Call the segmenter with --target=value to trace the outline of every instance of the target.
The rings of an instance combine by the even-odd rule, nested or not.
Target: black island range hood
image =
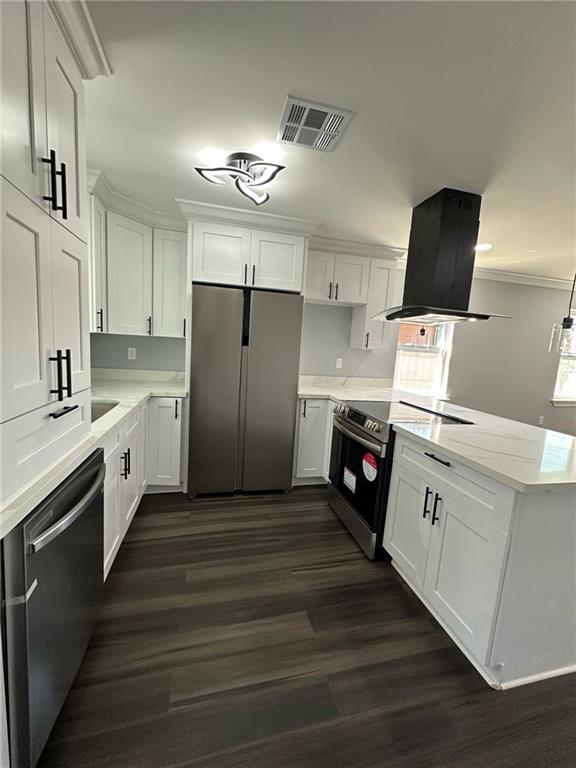
[[[489,319],[492,315],[468,312],[473,274],[481,203],[481,195],[448,188],[444,188],[418,205],[413,210],[409,242],[403,300],[402,306],[389,309],[375,316],[376,319],[423,325],[466,321],[471,322]]]

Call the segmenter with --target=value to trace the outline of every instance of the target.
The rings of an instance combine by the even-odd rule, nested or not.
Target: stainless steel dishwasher
[[[11,766],[21,768],[33,768],[37,763],[80,665],[97,620],[103,590],[103,488],[105,469],[102,449],[97,449],[16,528],[2,542],[4,660],[7,684]]]

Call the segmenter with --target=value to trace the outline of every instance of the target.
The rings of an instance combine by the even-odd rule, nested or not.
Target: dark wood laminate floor
[[[328,507],[322,488],[277,495],[189,501],[177,494],[144,498],[108,579],[102,617],[77,678],[39,765],[43,768],[385,768],[404,767],[560,768],[576,766],[576,675],[502,692],[491,691],[388,565],[368,562]]]

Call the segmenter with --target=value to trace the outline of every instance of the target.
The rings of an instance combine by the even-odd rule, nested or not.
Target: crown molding
[[[335,253],[350,254],[375,258],[398,260],[405,254],[406,249],[375,243],[345,240],[343,239],[318,235],[313,235],[310,240],[309,248],[313,250]]]
[[[488,280],[513,284],[569,291],[572,285],[571,281],[563,279],[543,276],[531,275],[523,273],[517,273],[503,270],[475,267],[473,275],[473,279]],[[406,270],[406,259],[402,259],[396,263],[399,270]]]
[[[154,210],[115,190],[111,185],[103,172],[95,169],[87,169],[87,184],[89,193],[93,194],[102,202],[106,209],[119,213],[154,228],[174,230],[186,232],[186,225],[182,218]]]
[[[83,79],[92,79],[100,75],[109,76],[113,73],[85,0],[47,0],[47,3],[75,58],[81,71]]]
[[[319,227],[320,222],[304,219],[289,217],[277,214],[253,211],[231,207],[203,203],[198,201],[175,198],[185,218],[195,220],[214,221],[231,224],[251,227],[308,236]]]

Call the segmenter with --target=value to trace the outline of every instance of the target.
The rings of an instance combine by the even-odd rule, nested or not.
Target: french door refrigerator
[[[291,488],[303,302],[301,295],[253,289],[215,286],[194,283],[192,293],[191,367],[189,445],[188,494],[276,490]]]

